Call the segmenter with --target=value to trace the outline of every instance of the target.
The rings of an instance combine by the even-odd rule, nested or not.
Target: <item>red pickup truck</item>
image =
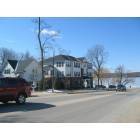
[[[21,78],[0,78],[0,102],[7,103],[9,101],[16,101],[17,104],[24,104],[26,102],[26,98],[31,96],[31,93],[32,89],[29,83],[25,80]]]

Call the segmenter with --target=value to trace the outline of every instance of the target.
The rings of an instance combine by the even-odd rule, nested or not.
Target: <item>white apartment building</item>
[[[45,69],[45,77],[47,78],[51,78],[53,75],[53,71],[54,73],[54,77],[59,78],[64,78],[62,77],[69,78],[77,78],[77,80],[80,78],[84,80],[85,86],[86,87],[87,87],[89,83],[90,85],[90,81],[92,78],[93,73],[92,64],[86,61],[87,60],[83,57],[79,58],[72,57],[74,56],[62,55],[58,55],[54,57],[51,57],[45,60],[44,71]],[[54,66],[54,72],[53,69],[53,64]],[[86,82],[88,83],[85,83]]]

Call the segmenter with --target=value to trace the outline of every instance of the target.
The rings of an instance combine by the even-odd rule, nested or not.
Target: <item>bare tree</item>
[[[0,48],[0,62],[1,66],[5,66],[4,65],[8,59],[18,59],[18,57],[19,57],[17,53],[11,49],[5,48]]]
[[[94,69],[94,73],[97,78],[97,83],[98,85],[102,84],[102,80],[101,82],[102,76],[102,72],[105,62],[106,62],[107,54],[105,51],[104,47],[101,45],[97,45],[94,47],[89,49],[87,53],[87,58],[92,64]]]
[[[39,17],[39,18],[34,20],[34,22],[37,26],[37,36],[39,45],[41,60],[41,68],[42,82],[41,87],[43,91],[44,87],[44,68],[43,70],[44,64],[44,55],[47,48],[51,46],[51,44],[55,39],[55,37],[57,37],[59,33],[57,31],[51,30],[50,31],[50,26],[48,26],[44,20]]]
[[[128,71],[126,71],[124,66],[123,65],[120,65],[116,68],[115,73],[116,77],[115,75],[116,81],[117,84],[127,85],[127,84],[135,82],[134,81],[134,79],[133,78],[129,78],[128,73]]]
[[[23,60],[25,60],[34,59],[34,58],[30,53],[29,51],[24,52],[26,53],[21,54]]]
[[[109,74],[111,73],[109,69],[107,68],[102,68],[101,70],[101,74],[100,78],[101,86],[103,82],[107,83],[108,87],[110,83],[110,79]]]
[[[59,54],[66,55],[70,55],[71,51],[69,50],[64,49],[59,47],[58,50]]]

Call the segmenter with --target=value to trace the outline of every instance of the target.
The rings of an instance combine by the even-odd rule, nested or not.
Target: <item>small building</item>
[[[29,60],[19,60],[21,61],[15,60],[7,60],[6,64],[3,67],[1,71],[1,76],[4,77],[21,77],[25,79],[29,82],[36,82],[41,80],[41,68],[39,64],[36,60],[32,59],[27,59]]]

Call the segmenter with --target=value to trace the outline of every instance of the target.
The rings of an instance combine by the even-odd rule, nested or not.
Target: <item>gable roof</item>
[[[7,60],[8,62],[15,71],[18,61],[16,60]]]
[[[56,60],[60,61],[64,60],[75,61],[79,62],[80,60],[72,56],[66,55],[56,55],[54,58],[55,62]],[[51,57],[45,60],[46,64],[48,62],[52,62],[53,61],[53,57]]]
[[[27,60],[23,60],[19,61],[17,66],[16,73],[19,73],[24,72],[25,68],[31,63],[33,63],[31,62],[35,60],[33,59],[29,59]]]
[[[88,63],[87,59],[84,57],[78,57],[80,58],[76,58],[78,59],[83,63]]]

